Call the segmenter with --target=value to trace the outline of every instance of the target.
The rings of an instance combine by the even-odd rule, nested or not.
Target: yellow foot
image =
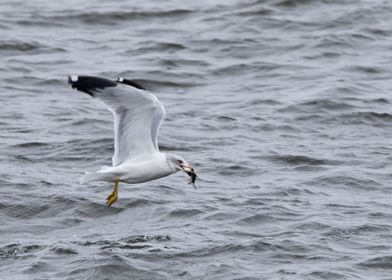
[[[115,184],[113,192],[107,197],[106,202],[108,206],[110,206],[116,202],[118,198],[118,187],[119,181],[115,181]]]
[[[118,198],[118,196],[114,191],[107,197],[106,202],[108,206],[110,206],[116,202]]]

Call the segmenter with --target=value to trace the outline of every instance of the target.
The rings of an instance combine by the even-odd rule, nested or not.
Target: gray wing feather
[[[69,76],[68,81],[73,88],[86,93],[101,101],[112,113],[114,117],[114,130],[115,138],[114,145],[113,166],[116,166],[126,161],[141,160],[159,151],[157,140],[160,125],[165,115],[164,107],[158,99],[139,85],[132,81],[119,78],[117,82],[97,77],[89,76]]]
[[[112,111],[114,118],[115,148],[113,158],[113,167],[129,160],[138,160],[148,156],[159,151],[157,140],[159,128],[164,116],[164,107],[157,98],[148,92],[128,87],[124,87],[125,93],[121,93],[125,98],[116,99],[116,105],[112,104],[107,107]],[[108,102],[102,101],[107,105]]]

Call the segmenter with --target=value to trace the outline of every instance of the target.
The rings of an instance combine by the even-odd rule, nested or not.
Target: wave
[[[76,21],[91,25],[98,24],[111,25],[116,24],[120,22],[138,20],[151,20],[163,18],[171,18],[182,17],[190,15],[194,11],[185,9],[173,9],[171,10],[160,10],[138,11],[110,11],[100,12],[96,11],[88,12],[78,12],[76,13],[72,11],[63,12],[62,14],[47,16],[41,15],[37,15],[34,19],[24,20],[23,22],[19,22],[20,24],[29,25],[33,25],[45,23],[45,22],[50,23],[59,23],[63,25],[66,22],[71,22]]]
[[[25,245],[18,243],[11,243],[13,244],[9,244],[2,247],[0,247],[0,257],[8,258],[9,257],[16,257],[29,255],[37,252],[44,249],[46,247],[41,245],[35,244]]]
[[[359,263],[360,266],[369,267],[367,268],[372,268],[385,269],[392,270],[392,256],[388,255],[385,256],[375,257]]]
[[[1,40],[0,43],[0,52],[3,51],[18,51],[25,52],[37,50],[45,47],[45,46],[37,42],[25,42],[17,40]]]
[[[82,246],[88,246],[86,247],[94,246],[98,246],[104,249],[114,248],[125,249],[131,249],[127,245],[143,244],[155,241],[162,242],[166,242],[171,240],[171,237],[167,235],[133,235],[126,237],[122,238],[115,241],[103,239],[104,240],[86,241],[76,241],[72,243]]]
[[[53,47],[48,45],[33,41],[32,42],[28,42],[17,40],[0,40],[0,53],[6,53],[10,52],[15,53],[19,53],[17,52],[24,53],[26,52],[31,53],[52,53],[65,52],[65,49],[57,47]]]
[[[319,165],[335,165],[339,164],[339,162],[335,160],[324,159],[301,155],[274,155],[276,156],[272,156],[266,157],[272,161],[283,163],[290,165],[296,166],[297,165],[308,165],[312,166]]]
[[[365,178],[355,177],[348,175],[340,174],[342,175],[328,175],[320,176],[307,182],[308,184],[312,185],[316,185],[328,187],[337,186],[344,186],[351,187],[355,189],[376,189],[382,186],[381,183],[371,178]]]
[[[310,4],[315,3],[314,1],[310,0],[280,0],[282,1],[278,1],[274,4],[277,6],[288,7],[294,7],[306,5]]]
[[[384,113],[368,111],[369,112],[355,112],[347,114],[344,114],[337,116],[331,118],[332,121],[337,121],[342,124],[347,125],[370,125],[368,124],[383,126],[383,125],[390,126],[390,125],[392,121],[392,114],[388,113]]]
[[[316,100],[306,101],[298,104],[290,105],[278,110],[279,112],[292,113],[313,113],[322,112],[322,110],[333,111],[338,111],[351,110],[357,107],[342,100],[322,99],[314,99]]]

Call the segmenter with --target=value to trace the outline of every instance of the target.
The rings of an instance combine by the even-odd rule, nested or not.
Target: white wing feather
[[[157,139],[160,125],[165,115],[165,111],[163,106],[157,98],[146,90],[140,90],[134,87],[122,84],[119,84],[115,87],[111,87],[100,90],[93,95],[105,104],[113,114],[114,118],[114,131],[115,137],[113,163],[114,167],[126,161],[140,160],[140,158],[147,157],[154,153],[159,152],[158,143]]]

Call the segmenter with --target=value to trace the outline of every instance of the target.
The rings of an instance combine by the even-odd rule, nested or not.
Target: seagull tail
[[[112,176],[110,176],[111,174],[99,172],[85,172],[85,173],[80,179],[80,183],[83,184],[90,182],[99,181],[112,181],[110,180]]]

